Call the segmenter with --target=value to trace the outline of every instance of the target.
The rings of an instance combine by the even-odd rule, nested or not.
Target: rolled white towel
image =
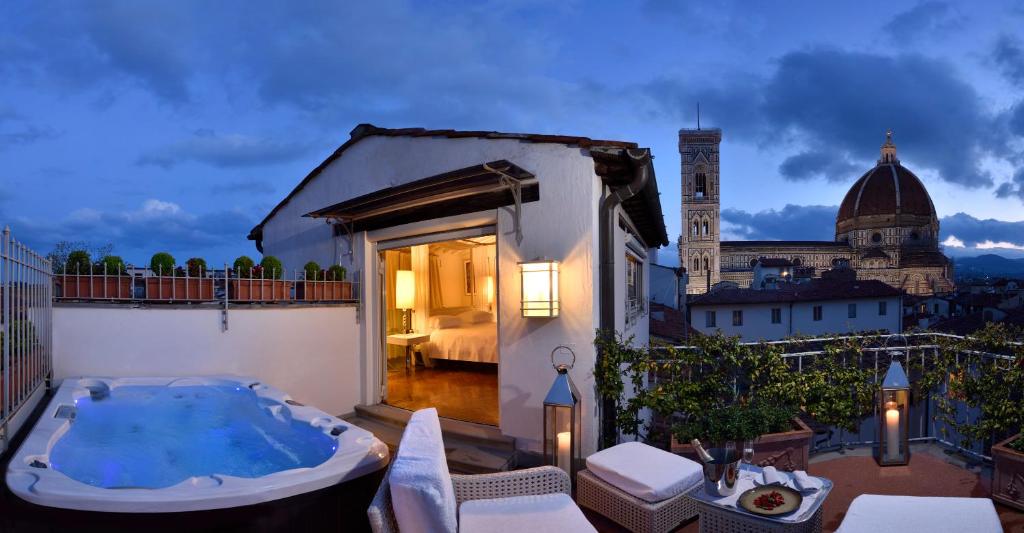
[[[766,485],[777,484],[781,484],[782,480],[779,475],[776,469],[772,466],[767,466],[762,469],[763,484]]]
[[[802,493],[812,493],[821,489],[823,485],[821,480],[818,478],[809,476],[805,471],[800,470],[793,472],[794,483],[797,489]]]

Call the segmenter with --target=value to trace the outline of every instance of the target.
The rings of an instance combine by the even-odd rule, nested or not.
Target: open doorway
[[[411,410],[433,406],[442,417],[498,426],[498,365],[500,361],[497,337],[496,304],[496,240],[494,234],[487,234],[400,246],[379,252],[383,277],[382,290],[385,366],[384,403]]]

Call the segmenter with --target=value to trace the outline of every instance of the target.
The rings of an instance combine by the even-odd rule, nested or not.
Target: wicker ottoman
[[[577,503],[582,507],[588,508],[610,519],[633,532],[642,533],[667,533],[677,528],[680,524],[697,516],[697,504],[688,496],[692,492],[701,488],[703,482],[698,482],[691,488],[676,496],[657,503],[650,503],[635,497],[615,487],[600,479],[588,470],[582,470],[577,475]]]

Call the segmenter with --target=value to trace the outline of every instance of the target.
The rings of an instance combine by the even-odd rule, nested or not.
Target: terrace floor
[[[988,497],[991,476],[988,467],[969,467],[959,456],[947,454],[941,446],[933,444],[913,445],[910,465],[879,468],[872,456],[870,447],[852,449],[843,454],[833,452],[814,455],[808,469],[810,474],[831,479],[835,486],[824,504],[823,531],[829,532],[837,530],[853,498],[862,494],[962,497]],[[996,508],[1006,533],[1024,533],[1024,513],[996,503]],[[610,521],[588,510],[585,514],[600,532],[615,533],[627,531]],[[675,530],[679,533],[694,533],[699,530],[696,519]]]

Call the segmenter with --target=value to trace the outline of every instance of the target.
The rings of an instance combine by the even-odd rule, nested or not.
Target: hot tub
[[[383,469],[389,461],[388,447],[369,432],[316,409],[293,401],[288,395],[256,380],[236,377],[205,378],[86,378],[65,380],[9,464],[6,479],[10,491],[33,504],[70,509],[124,513],[160,513],[229,508],[258,504],[339,485]]]

